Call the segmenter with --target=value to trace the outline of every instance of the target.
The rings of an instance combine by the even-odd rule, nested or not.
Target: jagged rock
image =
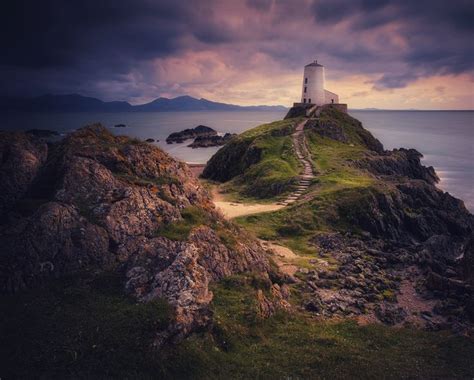
[[[167,144],[177,143],[181,143],[188,139],[200,137],[208,137],[217,135],[217,132],[213,129],[209,127],[202,125],[196,126],[198,127],[183,130],[183,131],[171,133],[166,140]]]
[[[31,129],[27,131],[24,133],[40,138],[46,138],[58,136],[60,135],[59,132],[51,130],[43,129]]]
[[[270,297],[265,296],[264,292],[260,289],[257,290],[257,315],[263,319],[268,318],[275,314],[276,310],[280,310],[291,311],[291,306],[288,301],[289,295],[289,289],[286,284],[281,287],[277,284],[272,284],[270,288]]]
[[[18,200],[24,196],[35,179],[40,169],[45,162],[47,157],[48,149],[47,145],[30,134],[0,132],[0,221],[4,220],[6,212],[12,208]]]
[[[322,122],[318,119],[314,119],[308,121],[305,126],[306,129],[310,129],[320,135],[320,136],[329,138],[340,142],[347,143],[349,140],[343,129],[340,125],[327,123],[326,124]]]
[[[407,149],[401,148],[390,151],[387,151],[382,154],[368,154],[362,159],[355,161],[355,165],[361,168],[366,169],[377,175],[391,175],[404,176],[413,179],[421,179],[431,184],[438,183],[439,179],[435,172],[433,167],[426,167],[422,165],[420,159],[424,156],[414,149]]]
[[[224,182],[229,180],[244,172],[248,168],[252,165],[260,161],[262,154],[262,149],[259,147],[252,144],[252,142],[247,139],[243,140],[237,139],[228,144],[217,152],[208,162],[202,174],[203,178]]]
[[[0,174],[0,183],[3,189],[2,205],[10,217],[0,229],[0,288],[2,292],[13,292],[34,287],[46,279],[87,270],[104,270],[125,271],[124,288],[128,293],[143,302],[159,298],[165,298],[173,308],[175,319],[167,331],[161,332],[157,338],[157,345],[168,339],[179,339],[195,329],[207,325],[211,317],[208,306],[213,296],[208,283],[236,273],[253,271],[268,279],[271,271],[263,249],[257,241],[241,232],[239,228],[226,221],[217,213],[207,192],[184,164],[179,163],[155,146],[114,135],[98,124],[76,131],[51,147],[49,155],[45,144],[23,134],[1,135],[0,152],[3,164]],[[161,229],[183,220],[184,210],[193,210],[204,219],[177,241],[160,236]],[[17,214],[17,201],[26,194],[39,199],[28,215]],[[222,240],[213,228],[235,237],[237,242],[232,246]],[[283,300],[276,287],[272,298]]]
[[[387,324],[392,325],[400,323],[404,321],[407,316],[406,312],[403,308],[390,304],[386,303],[382,305],[378,305],[375,309],[375,313],[378,319],[383,322]]]
[[[474,322],[474,235],[472,235],[466,245],[463,254],[460,264],[463,272],[463,277],[468,284],[470,284],[471,292],[466,303],[466,310],[469,317],[472,322]]]

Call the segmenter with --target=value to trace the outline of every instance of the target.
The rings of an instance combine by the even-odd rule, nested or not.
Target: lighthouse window
[[[308,82],[308,78],[305,78],[305,84],[309,83]]]
[[[304,87],[304,93],[308,92],[307,91],[307,87]]]

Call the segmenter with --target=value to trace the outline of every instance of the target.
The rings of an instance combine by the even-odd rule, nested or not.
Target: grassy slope
[[[0,301],[4,307],[0,311],[2,343],[1,356],[3,361],[1,377],[53,377],[178,378],[473,378],[474,344],[471,340],[441,334],[371,325],[362,327],[350,321],[328,322],[318,321],[299,311],[291,315],[280,313],[265,321],[256,317],[255,289],[264,287],[263,283],[248,277],[232,277],[214,285],[213,307],[215,324],[211,332],[196,333],[178,345],[158,354],[149,347],[153,338],[149,333],[167,325],[169,313],[165,303],[137,304],[120,294],[120,285],[115,277],[98,278],[88,275],[84,278],[68,280],[59,286],[55,284],[46,293],[35,293],[18,297],[2,297]],[[371,191],[378,191],[385,186],[361,171],[346,166],[346,160],[363,154],[366,149],[357,136],[351,136],[353,147],[307,132],[310,149],[319,172],[318,180],[311,188],[311,200],[277,212],[240,218],[239,222],[263,238],[279,240],[301,255],[300,266],[310,266],[309,259],[318,255],[306,240],[319,231],[349,228],[337,218],[336,205],[351,202]],[[183,221],[157,232],[174,240],[184,240],[193,226],[209,222],[198,209],[189,208],[182,211]],[[289,138],[268,136],[256,142],[266,147],[264,160],[284,159],[283,154],[292,154],[283,142]],[[271,130],[273,126],[262,126],[260,131],[252,130],[243,135],[247,138],[261,137],[265,129]],[[292,297],[299,297],[295,290]]]
[[[51,282],[46,288],[12,296],[1,296],[0,301],[2,306],[0,312],[1,360],[0,371],[2,378],[103,378],[107,377],[122,378],[127,377],[132,378],[143,373],[160,370],[160,363],[150,349],[153,341],[153,333],[167,326],[170,312],[166,302],[162,301],[140,304],[124,295],[122,279],[116,275],[84,273],[83,274]]]
[[[351,118],[346,119],[337,112],[331,111],[322,113],[321,120],[342,126],[344,132],[349,140],[346,144],[320,135],[310,130],[305,131],[308,145],[317,172],[317,176],[304,200],[276,212],[243,217],[236,219],[238,223],[255,232],[258,237],[268,240],[277,239],[300,254],[315,254],[314,248],[307,244],[307,239],[319,231],[345,230],[354,228],[340,215],[340,209],[349,204],[353,205],[370,193],[381,191],[389,191],[389,186],[363,171],[350,166],[348,162],[361,157],[369,150],[360,135],[360,129],[354,126]]]
[[[260,161],[243,170],[243,174],[239,174],[223,186],[223,190],[229,194],[229,199],[241,199],[249,201],[262,198],[273,199],[290,190],[301,169],[298,161],[293,151],[291,133],[296,120],[282,120],[257,127],[241,134],[217,154],[225,155],[227,150],[237,149],[239,145],[247,145],[249,150],[261,151]],[[244,167],[243,163],[236,161],[232,165]]]
[[[474,373],[474,366],[470,359],[474,353],[474,344],[472,340],[442,334],[372,325],[362,327],[351,321],[329,322],[316,321],[297,311],[292,315],[280,314],[264,321],[255,318],[255,290],[244,282],[227,280],[216,286],[213,304],[217,322],[213,335],[206,334],[196,335],[183,344],[184,355],[195,362],[185,373],[190,375],[200,367],[200,377],[209,377],[210,372],[217,378],[233,373],[235,378],[289,378],[470,378]],[[298,266],[311,267],[309,259],[319,256],[315,249],[307,240],[319,231],[346,230],[353,228],[346,220],[340,217],[341,210],[356,206],[365,197],[372,193],[391,190],[389,184],[379,181],[365,172],[349,166],[348,161],[362,157],[368,150],[365,138],[350,120],[330,112],[322,115],[323,122],[336,122],[343,127],[350,142],[342,143],[306,130],[307,140],[318,174],[306,200],[276,212],[238,218],[237,222],[263,239],[274,240],[292,249],[301,256]],[[293,297],[298,297],[297,285],[293,289]],[[338,264],[325,257],[335,269]]]
[[[255,282],[241,277],[232,277],[214,286],[215,299],[213,303],[216,323],[212,333],[196,334],[179,346],[173,354],[174,363],[173,370],[181,369],[177,376],[195,378],[227,378],[238,379],[261,378],[366,378],[370,379],[393,378],[469,378],[473,373],[474,369],[470,359],[474,353],[474,343],[466,338],[406,329],[397,329],[374,325],[362,327],[351,321],[329,322],[316,321],[305,315],[280,313],[266,320],[261,320],[255,317]]]
[[[256,316],[255,292],[259,288],[268,293],[265,281],[251,276],[233,276],[214,285],[213,311],[215,324],[211,332],[196,333],[181,343],[162,352],[155,351],[151,345],[153,337],[149,332],[166,326],[170,313],[164,303],[136,304],[122,295],[117,277],[89,275],[61,280],[61,284],[53,283],[47,292],[1,298],[2,308],[0,315],[2,322],[2,376],[9,378],[163,378],[224,379],[277,378],[470,378],[473,374],[474,343],[466,338],[448,336],[443,334],[375,326],[358,327],[354,322],[321,322],[299,313],[290,314],[280,313],[264,321]]]

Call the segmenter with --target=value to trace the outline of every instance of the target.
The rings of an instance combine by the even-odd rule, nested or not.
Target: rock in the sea
[[[186,129],[182,131],[172,133],[167,137],[166,141],[168,144],[177,143],[181,143],[188,139],[193,139],[199,137],[205,137],[216,136],[217,132],[213,129],[204,125],[200,125],[196,127],[191,129]]]
[[[114,125],[115,128],[125,128],[126,126],[127,125],[121,123],[119,124]]]
[[[196,148],[207,147],[220,146],[224,145],[237,134],[226,133],[224,136],[215,135],[211,136],[198,136],[188,147]]]
[[[145,140],[146,142],[151,143],[152,143],[156,141],[152,138],[149,138]]]

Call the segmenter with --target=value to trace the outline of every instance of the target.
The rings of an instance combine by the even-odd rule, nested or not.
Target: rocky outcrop
[[[5,213],[14,206],[16,202],[24,196],[35,179],[40,169],[45,162],[47,157],[48,148],[46,144],[30,134],[20,134],[16,133],[0,132],[0,220],[5,217]]]
[[[383,146],[379,140],[375,138],[372,134],[363,127],[361,122],[347,114],[329,106],[327,107],[321,107],[318,118],[310,119],[306,125],[306,129],[316,133],[323,137],[325,137],[348,144],[359,144],[364,146],[371,151],[379,153],[379,154],[384,152]]]
[[[461,201],[425,182],[420,180],[413,180],[400,183],[390,191],[383,191],[373,188],[362,191],[348,199],[341,200],[338,205],[338,214],[349,223],[375,236],[386,239],[397,240],[411,243],[422,242],[434,235],[445,235],[465,237],[471,232],[473,220],[472,216],[466,209]]]
[[[402,176],[414,179],[420,179],[432,184],[438,183],[439,179],[435,172],[433,167],[426,167],[421,164],[421,159],[423,155],[414,149],[407,149],[402,148],[389,151],[387,151],[382,154],[368,154],[362,159],[356,161],[356,166],[367,170],[376,175],[395,176]]]
[[[305,117],[307,112],[313,105],[309,104],[301,104],[291,107],[285,117],[285,119],[296,118],[301,117]]]
[[[20,133],[7,137],[12,144],[2,143],[0,152],[4,163],[1,171],[3,224],[0,229],[0,288],[2,292],[14,292],[35,287],[47,279],[85,271],[115,271],[123,274],[124,290],[142,302],[162,298],[166,299],[174,309],[175,321],[167,331],[160,333],[157,342],[184,336],[195,328],[205,326],[211,317],[207,307],[213,296],[209,289],[209,283],[235,273],[255,271],[268,278],[270,267],[260,244],[221,217],[216,211],[206,191],[192,175],[187,167],[152,145],[124,137],[115,137],[99,124],[76,131],[50,149],[48,156],[46,145]],[[27,215],[17,208],[18,201],[25,201],[27,196],[32,206]]]
[[[466,244],[464,250],[463,255],[460,261],[461,266],[462,270],[463,279],[469,284],[471,291],[470,296],[466,303],[467,305],[466,307],[468,315],[471,321],[474,322],[474,235],[471,235],[470,239]]]
[[[166,140],[167,144],[177,143],[181,143],[188,139],[193,139],[199,137],[207,137],[216,136],[217,132],[213,129],[209,127],[202,125],[196,127],[191,129],[186,129],[182,131],[173,133],[168,136]]]
[[[317,119],[310,119],[306,124],[306,128],[311,130],[323,137],[326,137],[340,142],[347,143],[349,142],[349,139],[341,126],[337,124],[329,124],[331,123],[324,124]]]
[[[41,138],[46,138],[58,136],[60,135],[59,132],[51,130],[41,129],[31,129],[25,132],[28,134]]]
[[[187,147],[196,148],[211,147],[216,146],[220,146],[224,145],[232,139],[232,137],[236,136],[236,134],[226,133],[226,134],[222,136],[218,135],[208,136],[199,136],[195,138],[195,140]]]
[[[216,181],[225,182],[241,174],[252,165],[260,161],[262,154],[262,149],[254,144],[249,140],[238,139],[231,142],[217,152],[208,162],[202,174],[203,178],[214,180]]]

